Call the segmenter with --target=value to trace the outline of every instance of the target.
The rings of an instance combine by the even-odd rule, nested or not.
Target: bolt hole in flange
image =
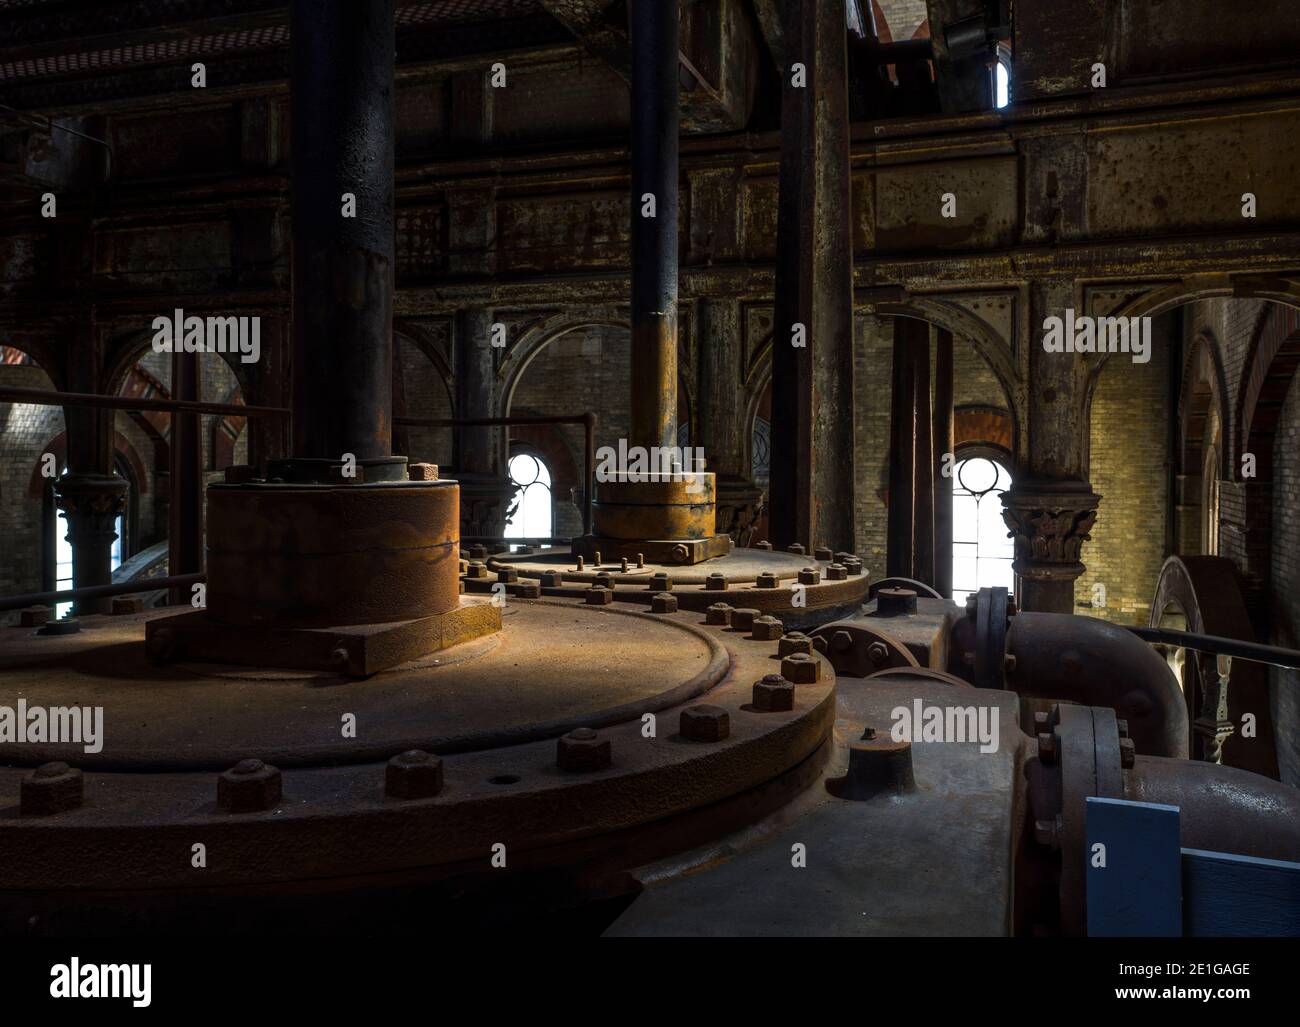
[[[519,783],[521,780],[521,776],[510,774],[505,774],[492,777],[488,779],[489,783],[496,785],[510,785]]]

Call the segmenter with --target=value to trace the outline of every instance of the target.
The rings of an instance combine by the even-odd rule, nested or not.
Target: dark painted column
[[[456,477],[461,487],[461,526],[464,535],[502,535],[505,527],[505,515],[514,491],[506,473],[507,441],[505,428],[489,426],[460,426],[455,429],[456,449]],[[493,311],[472,307],[458,312],[454,324],[456,417],[471,419],[497,417],[495,405],[496,381],[495,351],[491,346]]]
[[[924,322],[910,317],[895,317],[893,321],[894,340],[892,357],[891,428],[889,471],[887,554],[887,575],[916,578],[916,508],[917,420],[916,399],[917,350],[928,345],[928,325]]]
[[[935,558],[934,506],[935,502],[933,424],[930,377],[930,330],[928,324],[919,321],[924,331],[912,349],[914,401],[913,400],[915,443],[913,471],[914,493],[914,543],[913,578],[933,586]]]
[[[939,328],[935,347],[933,436],[934,454],[933,471],[934,493],[934,587],[943,597],[950,597],[952,592],[953,557],[952,532],[953,504],[952,500],[953,480],[944,474],[945,456],[954,453],[953,337],[951,332]]]
[[[633,50],[631,211],[632,217],[632,332],[630,444],[646,447],[670,447],[676,444],[678,249],[678,66],[679,11],[677,2],[639,2],[632,5],[632,46]],[[646,216],[647,197],[653,197],[654,217]]]
[[[117,516],[125,510],[128,486],[126,480],[113,475],[112,451],[113,411],[80,407],[64,407],[67,444],[67,473],[55,481],[54,497],[57,508],[64,513],[73,560],[73,587],[85,587],[111,583],[111,547],[117,536],[115,525]],[[103,364],[102,344],[92,314],[88,311],[81,327],[74,334],[69,345],[67,371],[69,391],[93,393],[101,391],[100,370]],[[108,613],[111,599],[79,600],[73,610],[78,614]]]
[[[785,6],[787,46],[792,64],[783,75],[780,179],[773,360],[771,508],[771,539],[780,548],[794,542],[850,550],[854,541],[852,264],[845,0],[793,0]],[[806,66],[806,84],[797,86],[791,71],[797,62]]]
[[[394,1],[293,0],[291,12],[292,175],[293,219],[293,466],[286,470],[296,479],[327,480],[346,452],[353,454],[368,480],[405,478],[404,459],[391,457],[391,426],[394,121]],[[345,194],[355,198],[355,216],[347,217]]]
[[[1094,493],[1086,478],[1087,392],[1090,357],[1075,353],[1049,353],[1044,349],[1042,324],[1047,316],[1060,316],[1075,303],[1075,291],[1071,282],[1035,283],[1030,290],[1029,336],[1025,341],[1028,354],[1028,461],[1021,475],[1003,497],[1004,517],[1014,541],[1021,609],[1043,612],[1074,613],[1074,582],[1084,571],[1080,553],[1096,518],[1101,496]]]
[[[168,539],[169,575],[199,573],[203,564],[203,491],[201,417],[194,413],[172,413],[169,445],[169,479],[170,483]],[[199,357],[195,354],[176,351],[171,356],[171,394],[174,399],[186,401],[201,400]],[[170,589],[169,602],[175,605],[188,603],[192,597],[189,586]]]

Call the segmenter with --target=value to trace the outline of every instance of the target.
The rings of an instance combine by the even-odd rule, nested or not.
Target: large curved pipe
[[[1126,720],[1137,753],[1187,759],[1189,729],[1182,691],[1166,663],[1149,645],[1125,629],[1100,620],[1065,614],[1022,612],[1010,618],[1006,650],[1015,657],[1006,674],[1006,687],[1022,696],[1113,708],[1119,718]]]

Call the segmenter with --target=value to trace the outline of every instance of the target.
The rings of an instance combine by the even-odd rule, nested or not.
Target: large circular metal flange
[[[1005,587],[981,588],[975,598],[974,612],[975,624],[974,683],[977,687],[1003,689],[1006,684],[1005,672],[1006,662],[1006,638],[1009,618],[1014,608],[1009,604],[1008,591]]]
[[[578,684],[601,668],[601,652],[613,653],[660,627],[686,639],[706,638],[726,652],[725,673],[713,686],[665,705],[651,697],[625,704],[620,720],[571,739],[568,751],[599,746],[600,760],[561,763],[556,738],[502,737],[471,751],[443,752],[437,793],[410,799],[400,773],[435,780],[429,763],[413,754],[396,770],[388,765],[405,741],[372,762],[275,769],[274,759],[248,764],[257,772],[230,778],[265,790],[237,803],[227,784],[220,805],[217,773],[87,770],[82,804],[50,815],[18,815],[18,794],[30,768],[0,768],[0,859],[7,889],[76,893],[79,889],[193,889],[190,847],[200,840],[212,856],[203,878],[206,889],[405,872],[438,876],[492,870],[494,856],[516,866],[571,863],[577,852],[640,862],[646,854],[625,842],[630,832],[659,844],[664,832],[646,825],[691,823],[694,834],[667,832],[684,847],[701,843],[715,827],[695,811],[736,800],[801,767],[823,749],[835,717],[833,670],[818,653],[780,657],[777,642],[710,625],[694,612],[651,614],[591,608],[573,601],[543,602],[510,599],[498,650],[520,657],[535,648]],[[565,618],[594,619],[600,624],[601,646],[577,653],[545,648]],[[791,710],[755,707],[754,683],[784,672],[795,682]],[[428,691],[436,711],[438,698],[475,693],[474,659],[468,659]],[[558,689],[550,723],[567,723],[577,691]],[[39,659],[4,673],[28,686],[43,674]],[[362,693],[392,671],[364,681],[320,690]],[[508,711],[512,697],[505,692],[483,700],[496,714]],[[105,713],[104,749],[114,746],[112,706]],[[336,708],[319,725],[322,733],[340,734]],[[123,651],[120,642],[99,652],[101,664]],[[367,717],[356,719],[358,741],[364,743]],[[292,685],[305,695],[316,683],[301,679]],[[635,678],[638,672],[615,660],[620,675]],[[654,666],[650,657],[637,657],[644,674]],[[87,618],[92,638],[103,621]],[[246,692],[243,701],[256,707],[257,694]],[[134,619],[140,647],[142,619]]]
[[[715,475],[710,472],[699,472],[688,475],[644,475],[645,480],[607,481],[596,483],[592,503],[593,526],[596,535],[615,540],[660,539],[707,539],[715,535]]]
[[[312,627],[388,623],[446,613],[458,604],[459,486],[454,480],[370,483],[351,485],[219,484],[208,487],[206,522],[207,610],[211,619],[231,625]]]
[[[871,583],[868,592],[868,599],[873,598],[881,588],[910,590],[921,596],[940,599],[945,598],[933,588],[923,582],[904,577],[887,577]]]

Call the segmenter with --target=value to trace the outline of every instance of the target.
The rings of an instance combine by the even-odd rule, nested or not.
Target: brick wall
[[[1077,611],[1123,625],[1147,624],[1154,591],[1165,556],[1166,474],[1169,348],[1154,331],[1151,360],[1145,364],[1135,364],[1122,354],[1113,355],[1103,369],[1093,397],[1090,426],[1090,482],[1103,497],[1091,542],[1085,543],[1082,556],[1087,569],[1075,585]],[[1099,598],[1098,585],[1105,587],[1105,607],[1084,607]]]
[[[1275,436],[1273,458],[1272,609],[1271,643],[1291,648],[1300,648],[1300,386],[1293,382],[1286,399]],[[1270,688],[1279,766],[1282,780],[1300,785],[1300,672],[1270,667]]]

